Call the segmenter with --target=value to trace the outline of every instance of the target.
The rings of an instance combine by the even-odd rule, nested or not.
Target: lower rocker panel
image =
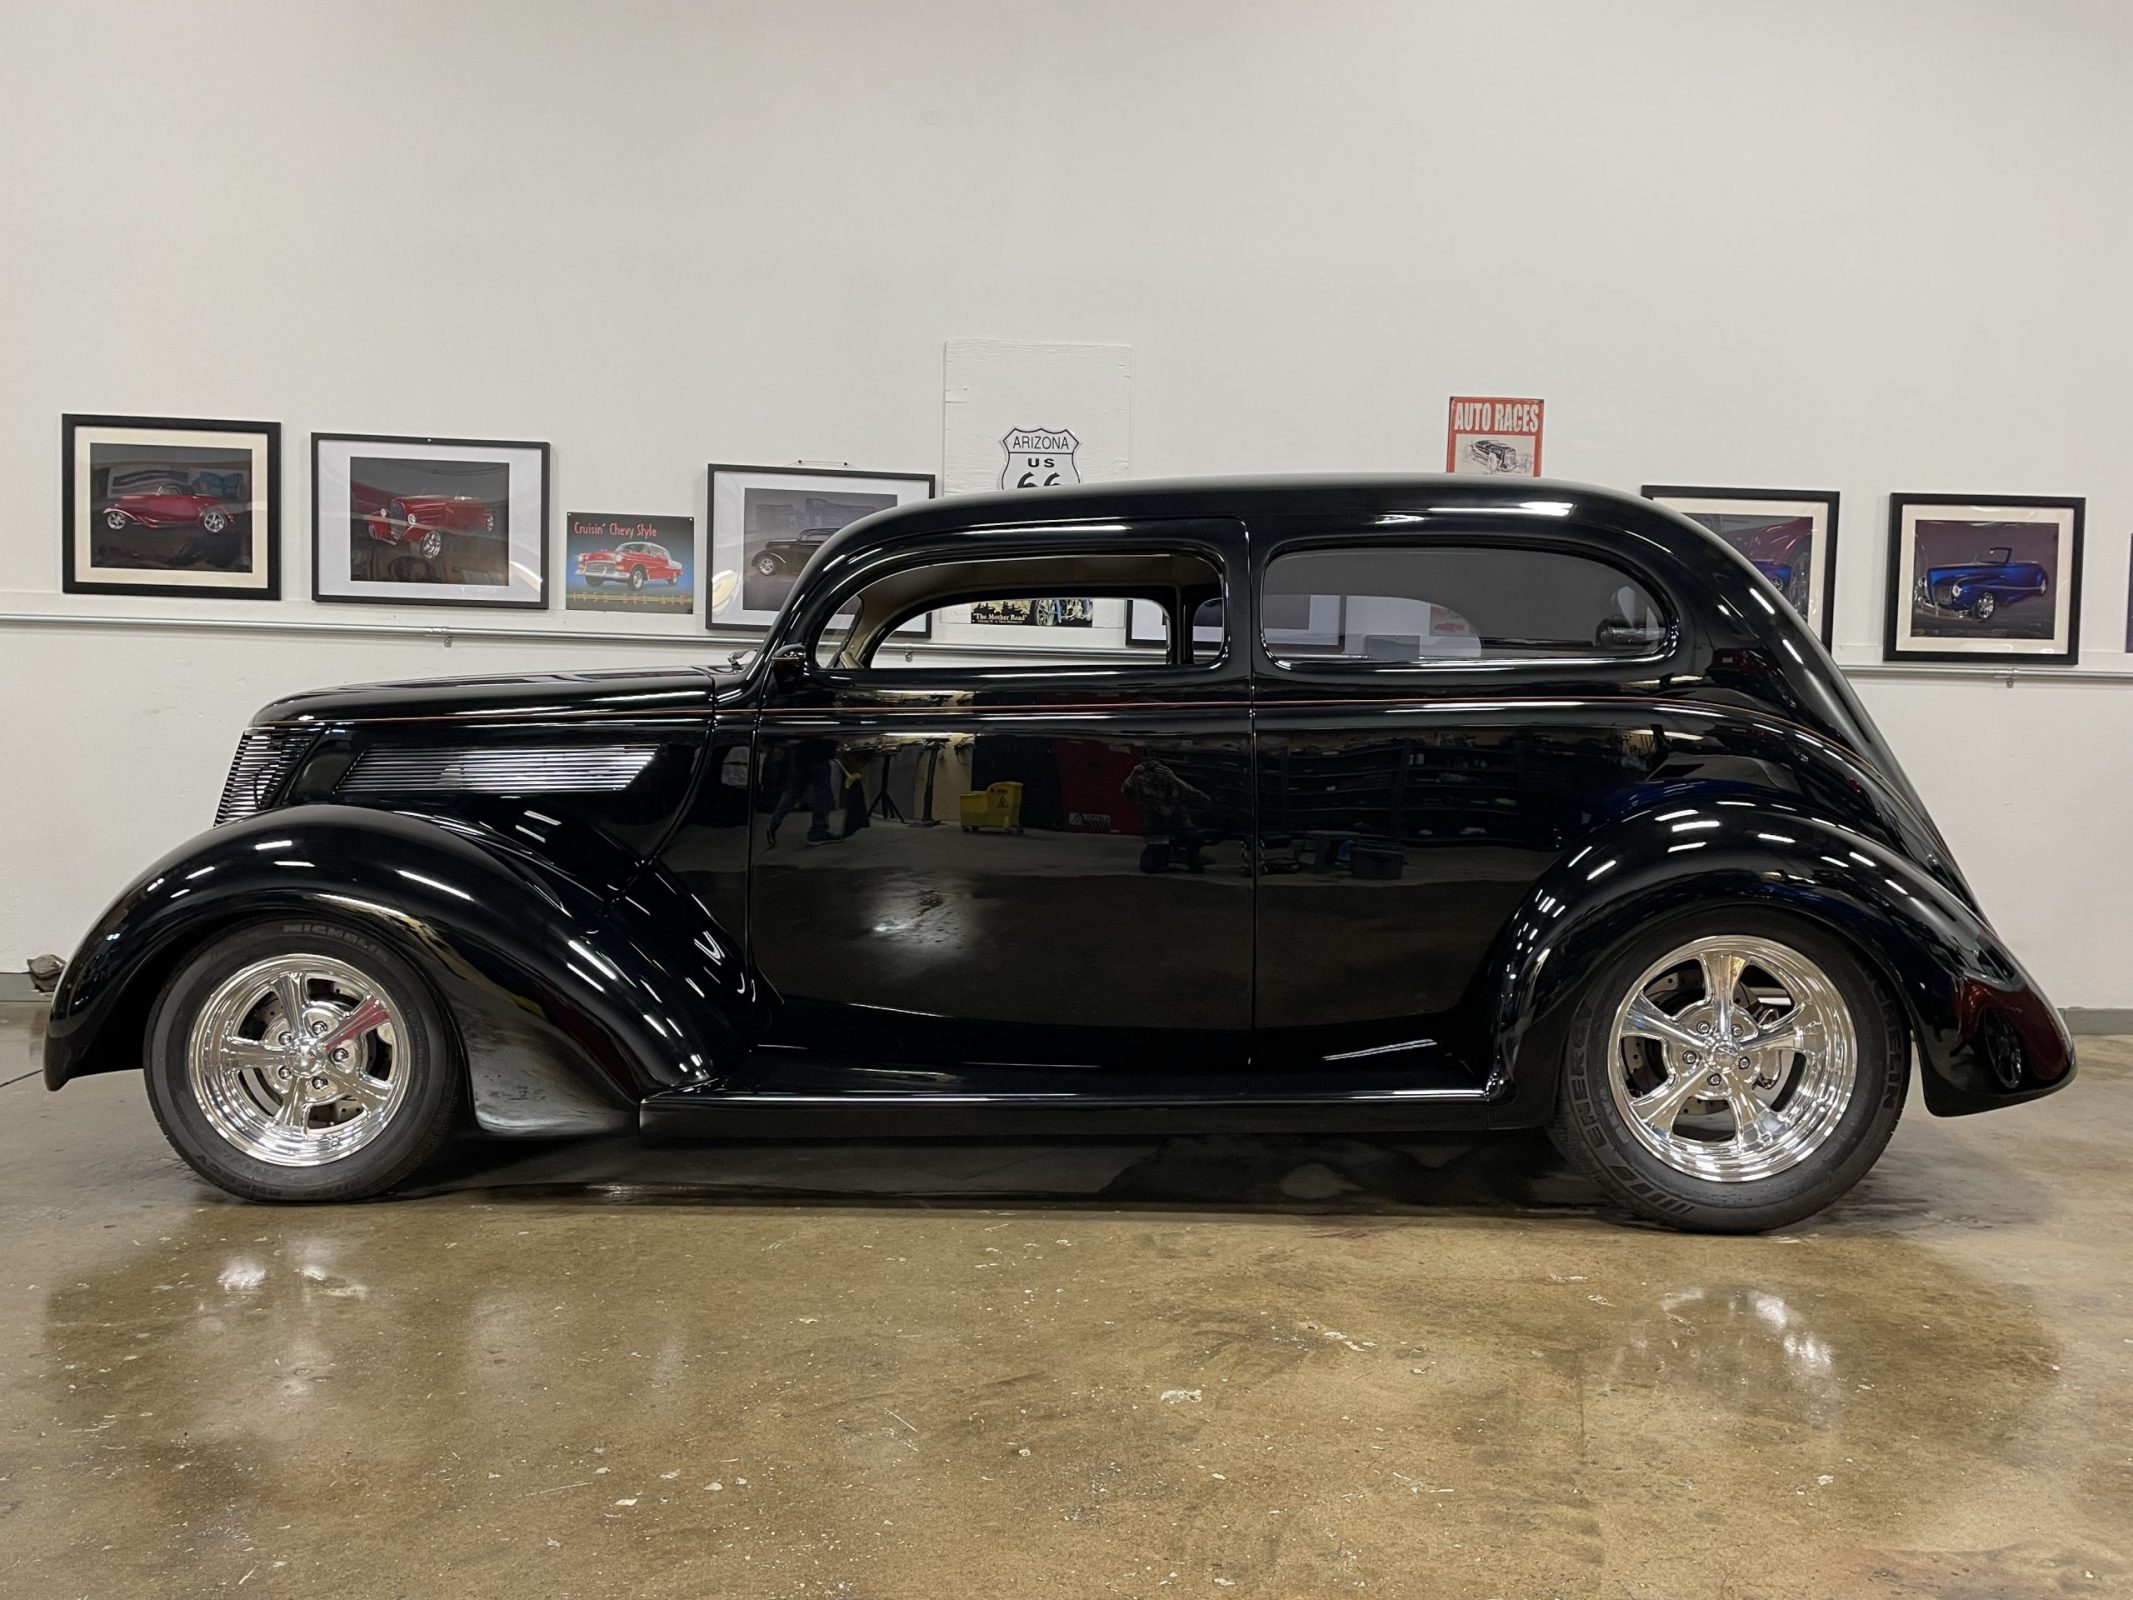
[[[676,1090],[649,1097],[639,1107],[640,1135],[653,1142],[670,1143],[758,1138],[968,1137],[1101,1134],[1140,1138],[1216,1133],[1462,1131],[1488,1127],[1488,1099],[1479,1088],[1430,1088],[1214,1099],[1122,1094],[995,1095],[923,1093]]]

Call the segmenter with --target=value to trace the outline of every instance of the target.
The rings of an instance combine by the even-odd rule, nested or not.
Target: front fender
[[[358,925],[395,945],[430,982],[461,1036],[477,1119],[488,1132],[574,1133],[634,1123],[633,1104],[650,1092],[704,1082],[734,1071],[744,1055],[737,1024],[747,988],[731,945],[700,915],[694,925],[625,895],[614,903],[496,835],[461,824],[360,807],[314,805],[274,811],[202,834],[143,873],[96,923],[61,979],[46,1034],[45,1079],[55,1090],[74,1076],[139,1066],[147,1013],[163,983],[185,955],[229,927],[255,918],[306,915]]]
[[[1587,977],[1654,921],[1727,902],[1766,906],[1812,919],[1846,940],[1900,1003],[1917,1049],[1927,1105],[1937,1115],[1966,1114],[2035,1097],[2064,1085],[2074,1070],[2073,1045],[2056,1012],[1982,918],[1937,879],[1891,848],[1821,818],[1763,803],[1729,798],[1702,805],[1682,801],[1625,816],[1545,875],[1507,927],[1490,972],[1499,975],[1493,999],[1492,1120],[1508,1126],[1544,1122],[1552,1109],[1570,1022]]]

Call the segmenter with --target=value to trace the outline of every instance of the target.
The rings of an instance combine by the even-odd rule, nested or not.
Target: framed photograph
[[[1270,648],[1338,650],[1343,640],[1345,595],[1263,595],[1261,624]],[[1167,618],[1162,607],[1154,602],[1136,599],[1130,603],[1127,642],[1133,646],[1168,644]],[[1196,609],[1193,624],[1194,643],[1220,644],[1223,625],[1223,603],[1219,600],[1208,600]]]
[[[62,417],[63,592],[272,599],[280,597],[279,423],[68,414]]]
[[[564,609],[643,615],[687,615],[694,611],[696,587],[695,518],[684,516],[573,512],[565,515]]]
[[[423,604],[540,609],[546,606],[549,447],[546,443],[330,434],[313,434],[313,596],[315,600],[398,605]]]
[[[1831,643],[1839,498],[1838,492],[1646,485],[1642,495],[1700,522],[1753,563],[1782,593],[1826,647]]]
[[[1987,662],[2001,660],[2072,665],[2078,661],[2084,500],[2079,498],[1894,494],[1890,500],[1889,575],[1884,650],[1885,661]]]
[[[930,474],[864,472],[844,469],[711,464],[708,469],[710,599],[705,609],[707,626],[767,627],[787,598],[800,571],[828,536],[852,522],[894,506],[934,497],[938,481]],[[928,618],[897,629],[898,636],[927,636]]]

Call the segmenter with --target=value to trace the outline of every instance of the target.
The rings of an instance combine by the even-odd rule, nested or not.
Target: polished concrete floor
[[[992,1597],[1009,1595],[1955,1597],[2133,1595],[2133,1042],[2087,1040],[2075,1088],[2041,1105],[1954,1123],[1909,1115],[1877,1172],[1838,1209],[1788,1235],[1751,1240],[1674,1237],[1612,1217],[1531,1138],[1438,1146],[1299,1139],[637,1152],[623,1145],[458,1151],[412,1198],[322,1210],[228,1203],[168,1155],[133,1077],[93,1079],[48,1096],[33,1075],[0,1089],[0,1595],[195,1595]],[[0,1081],[36,1067],[36,1013],[0,1011]]]

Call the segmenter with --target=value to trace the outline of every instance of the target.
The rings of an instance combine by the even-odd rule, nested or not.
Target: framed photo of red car
[[[564,609],[649,616],[690,614],[695,606],[695,518],[688,516],[574,512],[565,514]]]
[[[279,423],[71,414],[62,417],[63,592],[275,600],[280,597]]]
[[[367,435],[313,434],[313,597],[320,601],[405,605],[447,605],[538,609],[546,606],[549,447],[547,443]]]
[[[710,573],[705,612],[708,627],[767,627],[775,618],[799,574],[820,545],[843,526],[893,506],[935,497],[938,480],[931,474],[865,472],[841,468],[777,467],[713,464],[708,467]],[[930,617],[897,628],[898,636],[925,637],[930,634]]]
[[[2072,665],[2078,662],[2084,499],[2059,497],[1895,494],[1890,499],[1890,541],[1884,660],[1970,663],[2001,661]]]
[[[1645,485],[1643,496],[1691,518],[1722,538],[1768,578],[1825,645],[1831,644],[1839,499],[1838,492],[1747,488]]]

